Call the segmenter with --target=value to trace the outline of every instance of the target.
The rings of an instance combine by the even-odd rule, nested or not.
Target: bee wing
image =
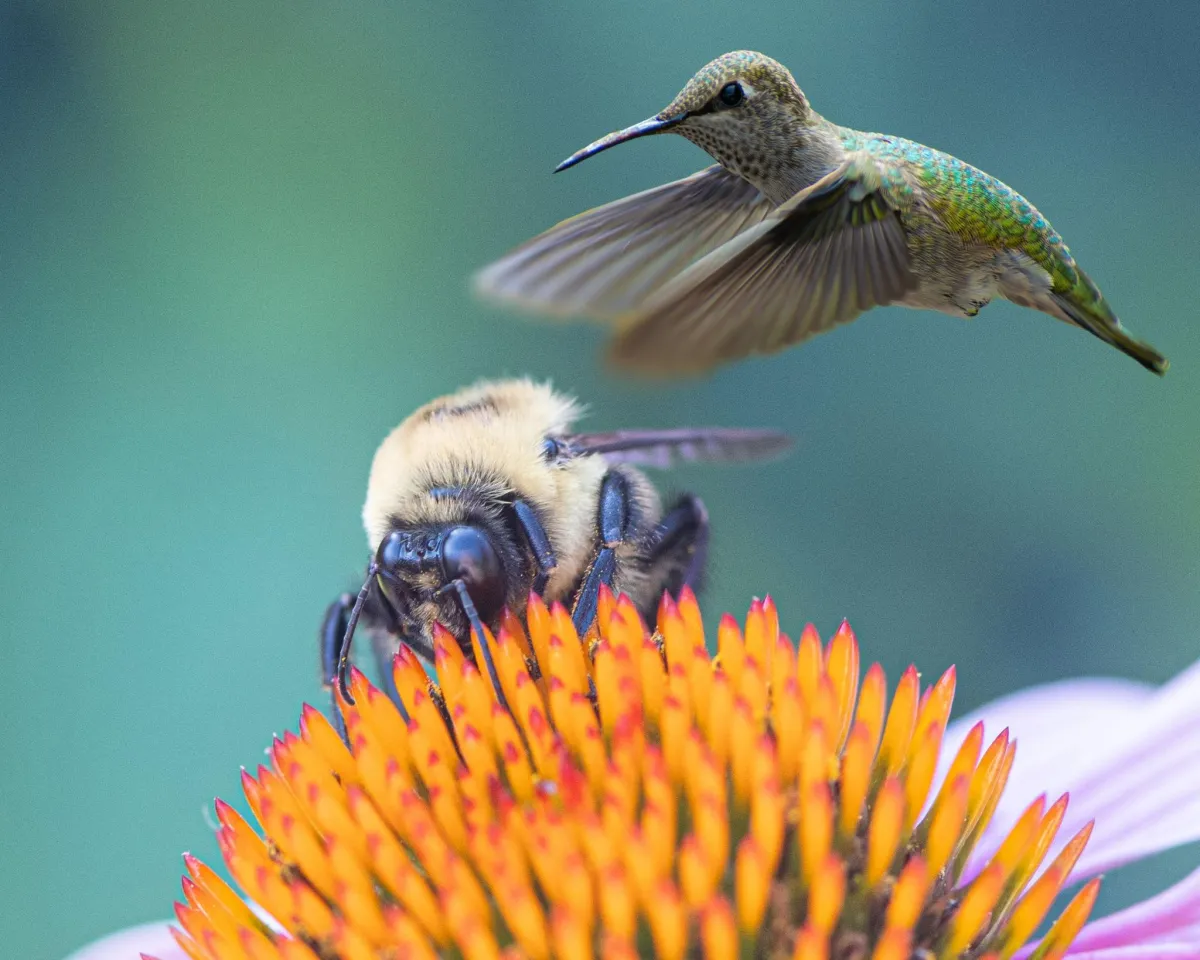
[[[599,318],[610,317],[639,306],[647,297],[690,264],[764,219],[774,207],[755,187],[716,164],[686,178],[626,197],[567,219],[477,273],[473,284],[478,295],[554,316],[586,315]]]
[[[776,352],[853,319],[869,308],[898,301],[915,283],[909,264],[907,238],[896,207],[873,157],[862,153],[852,155],[835,170],[784,204],[768,219],[746,231],[695,264],[664,287],[640,309],[622,319],[610,356],[619,364],[656,373],[698,372],[751,354]]]
[[[567,449],[574,455],[601,454],[610,462],[665,469],[679,462],[724,462],[769,459],[780,455],[791,447],[793,440],[784,433],[762,429],[713,428],[680,428],[657,430],[626,430],[607,433],[578,434],[566,438]]]

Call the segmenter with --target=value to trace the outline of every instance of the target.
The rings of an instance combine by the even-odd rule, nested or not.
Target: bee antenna
[[[357,597],[347,622],[347,626],[339,648],[338,659],[338,685],[341,696],[351,706],[355,702],[349,691],[348,682],[350,667],[350,653],[354,633],[362,610],[378,571],[378,565],[373,562],[368,569],[366,577]]]
[[[470,623],[472,631],[475,635],[484,660],[487,671],[500,705],[505,711],[509,709],[487,641],[483,625],[463,580],[459,578],[448,583],[438,592],[456,591],[462,607]]]

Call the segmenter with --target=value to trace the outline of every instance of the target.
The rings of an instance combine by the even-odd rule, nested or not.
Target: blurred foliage
[[[711,423],[777,426],[797,434],[797,455],[767,468],[687,469],[663,480],[702,493],[716,522],[709,618],[770,590],[795,630],[808,618],[828,633],[844,615],[892,676],[913,659],[929,674],[960,664],[960,709],[1028,683],[1089,672],[1163,681],[1196,657],[1200,604],[1200,336],[1193,287],[1200,228],[1193,206],[1200,23],[1186,4],[1016,0],[1006,5],[858,2],[499,4],[248,2],[238,4],[0,0],[0,492],[8,649],[2,679],[0,938],[10,956],[52,960],[102,931],[170,913],[184,848],[217,859],[203,811],[215,794],[238,796],[237,765],[257,763],[272,731],[295,724],[300,700],[318,698],[314,629],[327,600],[356,581],[367,555],[358,517],[370,455],[387,430],[420,403],[479,377],[531,373],[580,394],[597,428]],[[971,322],[889,308],[791,353],[679,384],[631,382],[599,367],[600,330],[537,324],[471,302],[465,280],[473,269],[540,229],[578,210],[695,170],[708,160],[680,139],[637,142],[552,179],[551,166],[583,143],[659,109],[699,64],[733,46],[760,48],[789,64],[818,109],[841,122],[905,135],[946,149],[1018,186],[1050,216],[1131,327],[1169,354],[1174,368],[1163,382],[1079,331],[1001,303]],[[1108,905],[1158,886],[1196,859],[1194,850],[1112,878]]]

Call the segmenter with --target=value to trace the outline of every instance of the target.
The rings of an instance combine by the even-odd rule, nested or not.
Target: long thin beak
[[[590,157],[611,147],[627,141],[648,135],[662,132],[681,122],[688,116],[685,112],[665,119],[655,116],[626,128],[609,134],[595,141],[572,155],[557,166],[554,171],[556,173],[565,170]]]

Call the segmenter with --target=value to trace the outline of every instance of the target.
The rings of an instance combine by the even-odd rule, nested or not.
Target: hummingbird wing
[[[728,361],[753,354],[774,352],[848,322],[869,308],[898,301],[915,283],[909,264],[906,236],[884,175],[872,155],[856,151],[830,173],[783,204],[768,218],[692,265],[652,297],[643,307],[621,319],[610,356],[619,364],[653,373],[699,372]]]
[[[641,305],[647,297],[683,269],[765,218],[774,206],[752,185],[716,164],[688,177],[603,205],[561,222],[480,271],[473,280],[478,295],[554,316],[584,315],[610,318]]]
[[[712,427],[651,430],[624,430],[606,433],[577,434],[564,438],[565,450],[574,455],[601,454],[610,462],[665,469],[679,462],[725,462],[770,459],[780,455],[791,447],[793,442],[787,434],[765,429],[745,429]]]

